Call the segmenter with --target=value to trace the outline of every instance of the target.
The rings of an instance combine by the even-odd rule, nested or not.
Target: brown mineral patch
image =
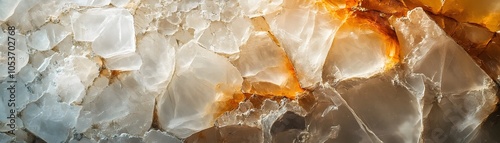
[[[441,0],[401,0],[406,6],[407,8],[412,9],[413,9],[417,7],[422,7],[424,10],[433,12],[434,13],[439,13],[441,10],[443,6],[443,1]]]
[[[458,23],[456,20],[445,16],[433,14],[434,13],[426,13],[445,31],[448,35],[450,35],[456,31]]]
[[[115,82],[117,80],[124,75],[128,74],[129,73],[131,72],[127,71],[111,70],[103,68],[102,68],[101,68],[99,72],[99,76],[101,77],[105,77],[109,79],[109,84],[111,84]]]
[[[253,94],[246,94],[247,99],[246,97],[246,99],[250,101],[252,103],[253,107],[260,107],[264,101],[265,99],[269,99],[269,97],[266,97]]]
[[[479,64],[484,71],[493,79],[497,79],[497,84],[500,84],[500,75],[500,34],[496,34],[495,36],[489,43],[483,52],[478,55],[478,57],[480,60],[480,64]]]
[[[306,94],[303,94],[303,96],[299,97],[298,100],[299,105],[307,111],[311,111],[314,106],[315,105],[317,101],[315,97],[311,92],[307,92]]]
[[[219,142],[219,143],[223,142],[223,141],[218,128],[216,127],[213,127],[206,129],[196,133],[185,139],[187,140],[183,141],[186,143],[214,143]]]
[[[155,103],[153,113],[153,118],[152,123],[150,128],[157,129],[161,129],[160,123],[158,117],[157,102],[159,101],[155,100]]]
[[[381,12],[386,14],[390,14],[399,16],[403,16],[408,10],[404,5],[403,3],[398,0],[362,0],[361,5],[361,7],[371,10],[373,10]]]
[[[454,41],[466,50],[468,54],[475,58],[485,49],[487,45],[494,35],[494,32],[489,31],[487,28],[477,24],[460,22],[452,18],[447,17],[442,15],[436,15],[431,13],[427,13],[448,35],[454,39]]]
[[[105,65],[105,59],[104,59],[101,57],[96,57],[95,56],[94,61],[96,61],[100,67],[99,70],[99,76],[102,77],[107,77],[109,80],[109,84],[113,83],[121,77],[131,72],[129,71],[111,70],[106,68]]]
[[[246,98],[247,101],[251,101],[250,102],[254,108],[258,108],[257,109],[261,107],[266,99],[272,100],[277,102],[279,103],[286,97],[280,96],[271,96],[265,95],[249,94],[245,94]]]

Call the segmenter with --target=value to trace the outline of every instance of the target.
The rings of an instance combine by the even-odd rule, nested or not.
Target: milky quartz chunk
[[[176,68],[173,78],[164,94],[159,97],[157,106],[159,122],[162,128],[181,138],[185,138],[194,133],[213,126],[214,115],[217,111],[217,102],[220,101],[230,100],[234,94],[240,94],[241,86],[243,80],[238,70],[225,58],[205,49],[200,47],[197,43],[191,41],[180,48],[176,55]]]
[[[9,56],[8,52],[12,52],[15,56],[15,73],[16,73],[20,72],[22,68],[28,64],[29,60],[29,56],[27,52],[25,37],[21,35],[11,36],[7,33],[6,33],[2,32],[0,32],[0,41],[6,41],[6,42],[0,43],[0,68],[6,69],[6,70],[0,71],[0,79],[8,78],[9,74],[7,69],[8,69],[9,65],[8,64],[9,60],[8,59]],[[15,45],[13,45],[17,48],[13,51],[9,51],[8,48],[9,44],[7,41],[9,37],[16,39],[15,41]],[[11,57],[13,55],[11,54],[10,54]]]
[[[201,45],[205,48],[218,53],[230,55],[235,54],[239,52],[239,47],[245,43],[250,35],[251,25],[249,19],[238,17],[233,20],[233,21],[229,23],[219,22],[212,22],[208,28],[199,36],[199,41]],[[202,23],[203,21],[199,22]]]
[[[30,132],[39,137],[45,141],[50,142],[65,142],[69,136],[72,128],[74,128],[76,124],[76,120],[81,109],[81,107],[75,106],[70,106],[69,104],[63,103],[58,102],[57,95],[45,94],[41,99],[34,103],[29,104],[23,111],[21,118],[25,126]]]
[[[55,46],[70,34],[71,33],[62,26],[58,24],[52,24],[50,23],[42,27],[37,31],[32,34],[28,39],[28,45],[33,48],[37,50],[44,51],[52,49]]]
[[[171,79],[174,72],[175,66],[175,49],[174,49],[177,45],[175,41],[168,39],[162,35],[158,33],[153,32],[145,35],[145,37],[138,42],[138,53],[143,61],[142,65],[138,71],[136,71],[140,82],[148,89],[157,91],[162,89],[167,86]]]
[[[282,2],[283,4],[283,0],[264,0],[260,1],[246,0],[238,0],[239,3],[243,14],[250,17],[256,17],[265,15],[276,11],[280,9]]]
[[[379,27],[370,24],[370,21],[364,20],[358,20],[352,18],[342,25],[336,34],[332,47],[328,54],[327,60],[323,68],[323,80],[335,80],[337,81],[349,78],[358,77],[369,77],[373,75],[384,71],[386,64],[391,63],[391,58],[387,51],[395,51],[397,47],[397,42],[379,30]]]
[[[79,132],[87,131],[87,133],[102,134],[109,136],[119,134],[124,131],[131,135],[138,136],[142,135],[151,127],[155,100],[155,96],[144,90],[140,83],[136,80],[133,75],[119,76],[119,80],[104,88],[101,82],[99,85],[101,89],[93,89],[93,92],[98,92],[98,96],[83,99],[92,101],[85,103],[81,113],[78,119],[77,130]],[[97,125],[98,131],[90,129],[93,125]]]
[[[130,1],[131,0],[111,0],[111,4],[112,4],[118,7],[123,7],[127,5]]]
[[[272,32],[280,42],[294,65],[296,72],[302,87],[305,88],[311,88],[321,81],[322,69],[329,50],[332,45],[334,35],[341,24],[342,20],[336,17],[332,17],[329,12],[310,2],[298,1],[285,1],[282,12],[275,14],[270,14],[265,17],[270,27]]]
[[[137,53],[133,52],[134,53],[130,53],[116,56],[109,58],[106,59],[106,67],[111,70],[116,70],[125,71],[136,70],[140,69],[140,68],[142,64],[142,60],[140,56]]]
[[[92,50],[98,55],[105,58],[109,58],[115,56],[130,53],[135,51],[135,42],[134,23],[133,18],[129,11],[125,9],[119,8],[111,8],[107,9],[95,8],[86,11],[82,13],[76,13],[72,15],[72,23],[73,29],[75,36],[75,40],[80,41],[87,41],[92,42]]]
[[[424,123],[424,141],[468,142],[473,136],[469,136],[494,109],[498,99],[495,96],[497,89],[492,81],[467,54],[464,50],[449,37],[429,17],[421,8],[417,8],[408,12],[406,17],[393,20],[392,24],[397,32],[398,38],[402,46],[402,54],[405,63],[413,74],[420,74],[425,76],[425,80],[432,82],[431,86],[435,92],[424,96],[431,96],[435,101],[427,103],[424,108],[431,108],[426,109],[424,115],[429,116]]]
[[[251,35],[249,40],[246,45],[242,46],[240,50],[239,58],[232,63],[237,67],[241,74],[245,79],[243,86],[243,92],[264,95],[281,95],[293,98],[302,91],[293,71],[293,67],[284,50],[275,43],[267,32],[256,32]]]
[[[13,54],[14,52],[16,60],[15,63],[15,73],[18,73],[22,68],[28,64],[29,60],[29,56],[27,52],[17,49],[12,52]],[[1,54],[0,60],[3,63],[0,63],[0,67],[6,69],[9,67],[8,63],[8,55],[7,46],[5,45],[0,45],[0,48],[4,48],[2,49],[0,49],[0,56]],[[3,79],[9,76],[8,71],[9,70],[5,70],[0,72],[0,79]]]
[[[0,0],[0,22],[3,22],[7,20],[14,12],[18,5],[21,0]]]
[[[81,102],[88,84],[93,81],[93,79],[97,77],[98,69],[97,65],[85,57],[79,56],[70,56],[66,58],[65,57],[64,62],[60,61],[54,61],[61,63],[61,66],[54,70],[50,70],[54,67],[51,66],[49,69],[49,73],[55,77],[53,85],[56,85],[56,89],[57,93],[61,98],[62,101],[68,103],[77,102],[77,103]],[[58,54],[57,56],[62,56]]]
[[[73,58],[72,56],[71,62],[73,70],[77,76],[78,76],[81,81],[83,85],[88,86],[93,83],[95,78],[98,77],[99,72],[99,68],[97,64],[86,57],[80,56],[74,56]]]

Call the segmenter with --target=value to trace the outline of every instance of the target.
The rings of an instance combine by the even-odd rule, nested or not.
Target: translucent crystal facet
[[[226,0],[21,0],[0,0],[0,142],[99,143],[114,142],[147,143],[151,142],[186,143],[236,142],[265,143],[388,142],[422,143],[465,142],[499,142],[500,136],[498,101],[500,78],[500,6],[496,0]]]

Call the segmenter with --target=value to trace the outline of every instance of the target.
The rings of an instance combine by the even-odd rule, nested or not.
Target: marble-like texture
[[[50,0],[46,1],[28,0],[0,0],[0,127],[0,142],[64,142],[79,143],[108,142],[189,142],[301,142],[305,143],[342,142],[494,142],[495,129],[488,126],[492,121],[498,104],[498,84],[500,80],[500,67],[499,6],[493,0],[478,2],[467,0],[327,0],[235,0],[231,1],[185,0]],[[13,134],[9,133],[10,114],[8,86],[16,86],[15,111],[16,129]],[[8,70],[10,60],[8,51],[15,54],[14,76],[17,82],[11,85]],[[9,50],[8,40],[16,38],[15,50]],[[8,30],[12,25],[16,30]]]

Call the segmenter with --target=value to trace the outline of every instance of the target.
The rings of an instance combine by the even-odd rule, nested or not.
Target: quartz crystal
[[[465,142],[499,142],[500,123],[499,98],[500,70],[500,4],[494,0],[475,1],[471,0],[228,0],[18,0],[0,0],[0,143],[15,142],[124,143],[191,143],[234,142],[263,143],[390,142],[420,143]]]

